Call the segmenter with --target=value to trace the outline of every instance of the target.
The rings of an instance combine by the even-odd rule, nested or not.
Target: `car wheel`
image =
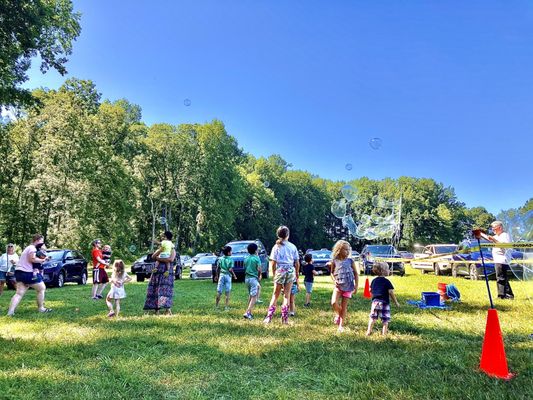
[[[434,263],[434,266],[433,267],[435,275],[437,276],[441,275],[441,273],[438,263]]]
[[[421,269],[421,273],[423,274],[427,274],[428,271],[424,270],[426,269]]]
[[[87,283],[87,272],[85,271],[83,271],[81,276],[79,280],[78,279],[78,284],[81,285],[86,285]]]
[[[137,282],[144,282],[145,278],[144,274],[137,274],[136,277]]]
[[[469,273],[471,280],[477,280],[479,279],[479,275],[478,271],[477,266],[476,264],[471,264],[469,269]]]
[[[56,286],[59,288],[63,287],[65,282],[65,277],[63,272],[61,271],[58,275],[56,282]]]

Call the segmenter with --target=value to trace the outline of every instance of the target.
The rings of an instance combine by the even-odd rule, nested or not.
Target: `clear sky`
[[[458,198],[470,207],[482,205],[492,212],[522,206],[533,194],[533,2],[529,1],[325,1],[206,1],[74,0],[75,9],[82,12],[82,31],[68,64],[69,76],[93,80],[105,98],[113,100],[123,97],[141,106],[146,124],[196,122],[203,123],[218,117],[246,151],[260,157],[278,153],[295,167],[331,179],[350,179],[365,176],[375,179],[403,176],[428,177],[455,188]],[[53,71],[42,76],[35,67],[26,86],[57,88],[65,79]],[[374,137],[382,139],[382,147],[375,151],[368,143]],[[347,163],[354,165],[350,172],[344,167]],[[184,99],[190,99],[190,106],[184,106]]]

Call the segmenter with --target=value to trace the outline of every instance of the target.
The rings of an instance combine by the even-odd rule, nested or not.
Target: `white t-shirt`
[[[293,267],[296,260],[299,260],[298,251],[295,245],[288,241],[284,241],[282,245],[274,245],[271,252],[270,259],[276,261],[277,267],[284,267],[288,268]]]
[[[14,260],[16,265],[19,261],[19,256],[15,253],[11,255],[9,255],[5,253],[0,256],[0,271],[6,272],[10,269],[12,265],[11,261]],[[8,262],[8,256],[9,258],[9,265]]]
[[[505,249],[496,247],[492,247],[492,252],[494,263],[505,264],[509,264],[511,259],[511,253],[510,249]],[[498,242],[503,243],[511,243],[512,241],[510,236],[507,232],[503,232],[498,235],[494,235],[494,237]]]

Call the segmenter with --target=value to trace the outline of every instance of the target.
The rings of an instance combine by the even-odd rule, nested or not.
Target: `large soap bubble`
[[[265,181],[263,184],[264,187],[267,188],[270,186],[270,182],[269,181]]]
[[[351,215],[345,215],[342,219],[342,225],[349,230],[349,233],[354,236],[357,230],[357,226]]]
[[[162,225],[166,225],[167,221],[166,217],[161,217],[160,220],[160,224]]]
[[[370,139],[369,143],[370,147],[374,150],[378,150],[381,148],[382,144],[382,139],[378,137],[377,137]]]
[[[347,204],[345,199],[339,199],[341,200],[336,200],[332,202],[331,209],[332,214],[336,217],[339,218],[343,218],[346,214],[346,212]]]
[[[344,185],[341,189],[341,192],[346,200],[350,201],[350,202],[355,200],[357,197],[357,190],[356,188],[352,186],[347,184],[348,185]]]
[[[187,98],[187,99],[184,100],[184,105],[188,107],[189,106],[191,105],[191,100]]]
[[[353,167],[354,166],[350,163],[348,163],[345,165],[345,169],[349,171],[351,171]]]
[[[131,244],[128,248],[128,249],[130,252],[131,253],[135,253],[136,249],[136,246],[133,244]]]

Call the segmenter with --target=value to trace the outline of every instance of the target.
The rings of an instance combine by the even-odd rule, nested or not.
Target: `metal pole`
[[[488,276],[485,264],[481,246],[479,236],[476,235],[477,237],[478,244],[482,262],[484,273],[486,285],[490,303],[491,309],[495,309],[492,298],[489,284],[488,280]]]

